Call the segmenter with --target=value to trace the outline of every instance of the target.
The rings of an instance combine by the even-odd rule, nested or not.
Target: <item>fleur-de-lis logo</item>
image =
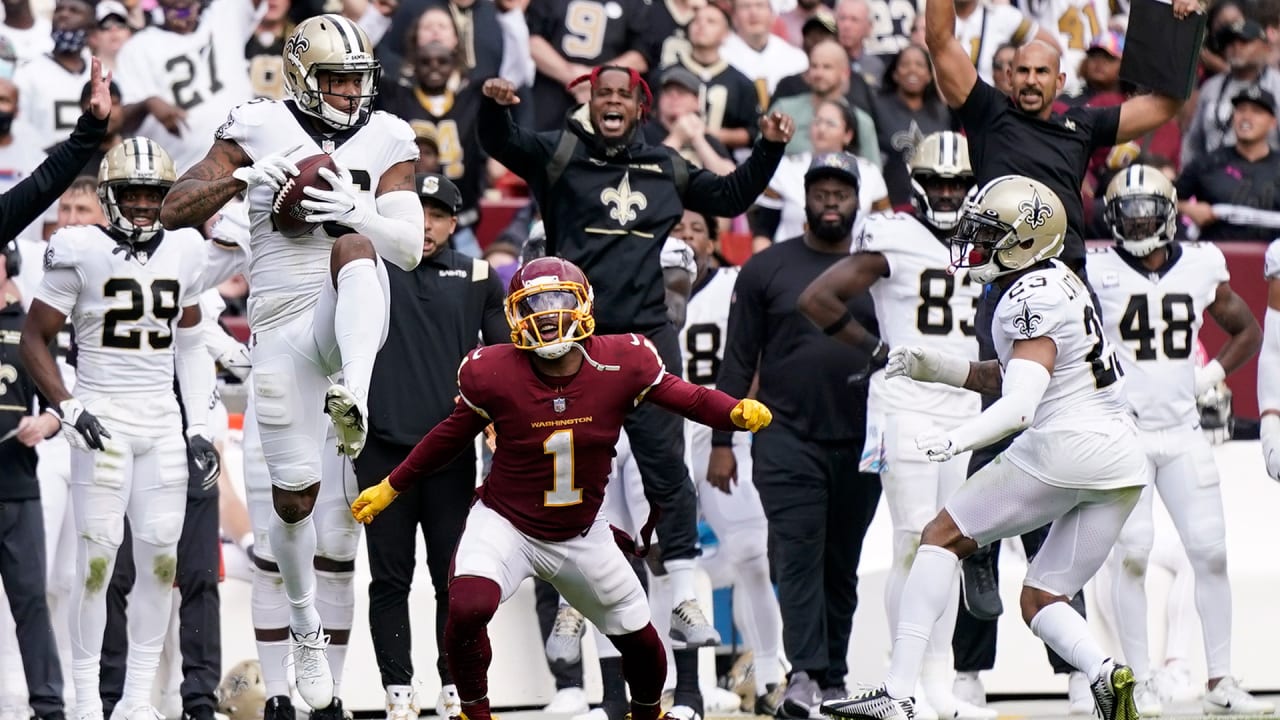
[[[637,218],[637,211],[647,209],[647,198],[642,192],[632,192],[629,180],[629,172],[626,172],[617,188],[607,188],[601,192],[600,199],[603,204],[615,206],[610,210],[610,217],[624,226]]]
[[[1033,190],[1033,197],[1029,200],[1024,200],[1019,206],[1019,211],[1024,215],[1029,226],[1033,229],[1038,229],[1046,223],[1049,218],[1053,216],[1054,212],[1052,207],[1048,204],[1043,202],[1039,196],[1037,191]]]
[[[18,376],[16,368],[12,365],[4,364],[0,366],[0,395],[6,394],[10,383],[16,383]]]
[[[1016,329],[1026,337],[1032,338],[1037,329],[1039,324],[1043,319],[1042,315],[1038,313],[1032,312],[1026,302],[1023,302],[1021,313],[1013,319],[1013,323]]]
[[[309,39],[302,35],[296,34],[289,38],[284,47],[284,54],[295,58],[309,49]]]

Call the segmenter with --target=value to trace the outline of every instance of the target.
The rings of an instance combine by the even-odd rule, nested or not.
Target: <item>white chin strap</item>
[[[552,360],[557,359],[565,355],[574,347],[575,343],[566,341],[538,347],[534,349],[535,354],[544,359]]]

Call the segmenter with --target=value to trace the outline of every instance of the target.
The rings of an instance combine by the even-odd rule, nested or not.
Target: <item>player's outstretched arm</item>
[[[1121,104],[1119,122],[1114,144],[1121,144],[1135,140],[1156,129],[1175,117],[1181,108],[1184,101],[1178,98],[1154,93],[1132,97]]]
[[[500,78],[492,78],[485,81],[481,90],[485,98],[481,103],[477,115],[477,135],[484,152],[531,185],[537,187],[542,186],[546,169],[552,158],[552,151],[537,134],[516,125],[508,107],[520,103],[514,84]]]
[[[1031,339],[1014,341],[1011,360],[1004,372],[1000,398],[978,416],[949,431],[928,430],[916,437],[917,447],[926,452],[931,460],[943,462],[958,454],[990,445],[1029,426],[1049,384],[1057,353],[1057,346],[1047,335]]]
[[[747,211],[768,186],[795,130],[795,122],[789,115],[773,111],[760,119],[761,135],[747,160],[730,174],[722,176],[704,169],[690,167],[689,183],[683,198],[684,208],[720,217],[734,217]]]
[[[950,108],[958,108],[964,104],[978,80],[978,75],[968,52],[955,35],[956,12],[953,0],[927,0],[925,12],[926,30],[926,43],[934,64],[939,90]]]
[[[754,432],[764,428],[771,422],[772,414],[763,404],[751,399],[738,400],[723,392],[692,384],[672,374],[663,372],[658,382],[648,390],[643,399],[686,418],[720,431],[748,430]]]
[[[902,346],[890,349],[885,370],[886,379],[901,376],[924,382],[941,383],[974,391],[984,395],[998,396],[1002,393],[1003,373],[997,360],[979,361],[969,361],[924,347]]]
[[[867,291],[878,279],[889,276],[889,264],[881,252],[859,252],[841,260],[820,275],[798,296],[797,307],[805,316],[827,335],[847,344],[861,349],[872,358],[872,370],[884,367],[887,361],[889,349],[879,337],[871,333],[853,317],[847,306],[849,299]]]
[[[239,169],[254,166],[247,154],[234,142],[222,139],[216,139],[204,158],[186,172],[170,189],[164,199],[160,214],[161,223],[167,228],[200,227],[234,197],[249,186],[247,182],[232,175]]]

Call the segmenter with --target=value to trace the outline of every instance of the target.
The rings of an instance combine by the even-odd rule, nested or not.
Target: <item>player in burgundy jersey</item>
[[[513,276],[505,306],[514,344],[483,347],[472,352],[458,369],[459,400],[453,414],[434,428],[384,481],[360,494],[351,508],[358,522],[368,523],[413,482],[453,460],[492,421],[499,437],[491,471],[478,492],[455,556],[444,645],[467,720],[490,720],[486,674],[492,655],[486,628],[501,602],[509,598],[526,577],[536,576],[548,581],[619,648],[631,694],[632,720],[656,720],[666,669],[665,650],[651,622],[644,590],[600,511],[613,455],[625,415],[645,400],[716,429],[757,431],[769,425],[771,414],[762,404],[687,383],[665,370],[655,348],[639,334],[593,336],[592,291],[585,274],[574,264],[553,256],[530,261]]]

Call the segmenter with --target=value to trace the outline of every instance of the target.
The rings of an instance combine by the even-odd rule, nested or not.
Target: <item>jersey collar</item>
[[[1153,271],[1144,266],[1140,257],[1135,256],[1127,252],[1123,248],[1116,246],[1117,255],[1133,270],[1144,277],[1148,277],[1154,274],[1160,278],[1164,277],[1172,268],[1182,255],[1182,249],[1179,242],[1173,242],[1165,246],[1167,250],[1167,256],[1164,263],[1158,268]]]

